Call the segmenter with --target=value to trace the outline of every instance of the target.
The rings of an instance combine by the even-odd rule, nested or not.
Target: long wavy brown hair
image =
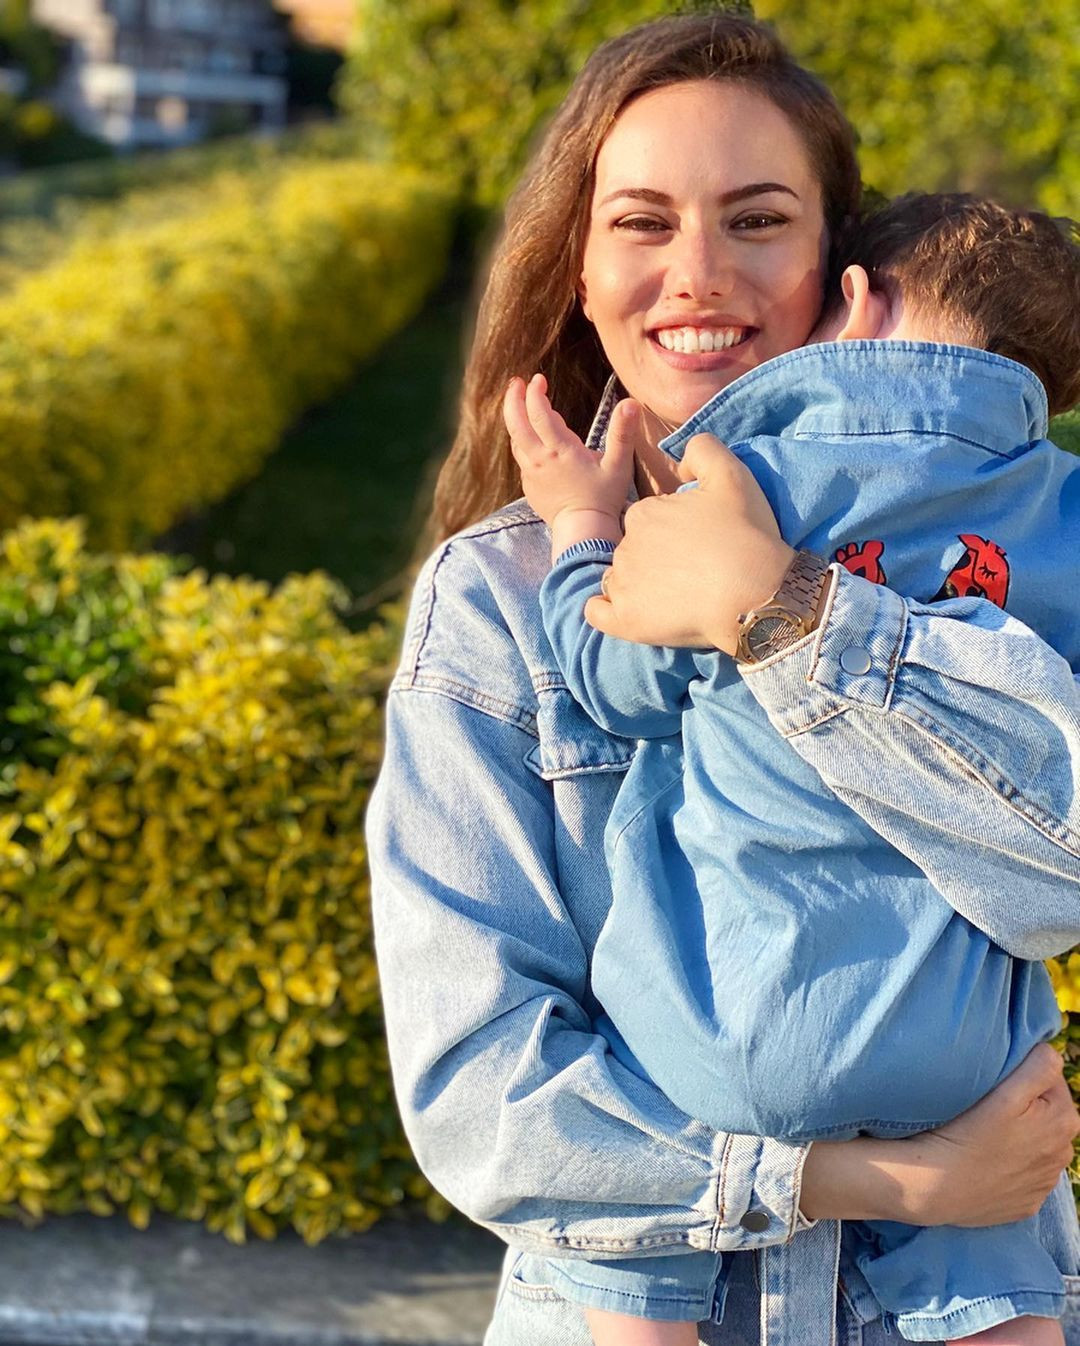
[[[493,255],[464,377],[459,429],[436,486],[432,533],[443,538],[519,496],[522,488],[500,412],[503,395],[511,376],[544,373],[553,403],[573,430],[584,438],[610,371],[594,330],[582,312],[577,294],[591,206],[597,153],[621,109],[647,90],[687,81],[717,79],[736,81],[766,96],[786,114],[801,137],[821,185],[826,223],[831,235],[859,209],[860,181],[852,130],[826,86],[795,62],[770,27],[728,13],[669,17],[641,25],[599,47],[586,64],[550,124],[507,207],[504,228]]]

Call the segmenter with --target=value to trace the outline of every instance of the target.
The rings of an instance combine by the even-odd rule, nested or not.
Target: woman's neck
[[[675,491],[681,483],[674,461],[659,448],[659,441],[678,427],[670,425],[649,408],[643,407],[640,442],[635,457],[635,486],[639,496],[669,494]]]

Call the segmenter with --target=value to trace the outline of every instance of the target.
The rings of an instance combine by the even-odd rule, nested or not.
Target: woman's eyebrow
[[[784,184],[775,182],[761,182],[735,188],[721,194],[718,199],[720,204],[725,206],[763,194],[776,193],[783,193],[799,199],[797,191]],[[620,198],[636,199],[663,206],[672,206],[673,200],[668,194],[649,188],[621,188],[610,193],[597,203],[601,206]]]

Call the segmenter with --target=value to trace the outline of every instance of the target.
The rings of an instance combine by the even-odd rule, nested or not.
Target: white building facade
[[[32,0],[33,19],[69,41],[70,57],[57,92],[57,105],[78,127],[121,148],[177,145],[195,142],[219,130],[276,129],[285,123],[287,88],[283,75],[285,37],[269,0]]]

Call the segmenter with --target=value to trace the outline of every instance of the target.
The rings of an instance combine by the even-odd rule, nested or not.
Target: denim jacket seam
[[[902,606],[902,613],[900,625],[890,659],[886,677],[887,688],[885,697],[882,707],[882,712],[889,712],[891,708],[898,674],[902,658],[902,651],[905,645],[910,617],[909,611],[905,602]]]
[[[788,1226],[785,1242],[789,1241],[794,1238],[800,1227],[813,1227],[817,1222],[801,1215],[800,1211],[802,1182],[805,1163],[811,1148],[810,1142],[800,1144],[796,1162],[795,1175]]]
[[[728,1133],[725,1138],[719,1170],[716,1180],[716,1214],[714,1219],[711,1244],[715,1250],[719,1245],[719,1241],[725,1221],[727,1198],[727,1180],[730,1163],[730,1156],[734,1141],[734,1134]]]
[[[418,611],[407,658],[402,659],[402,675],[406,665],[416,674],[425,644],[431,632],[431,619],[435,604],[438,573],[449,556],[456,542],[491,536],[516,528],[533,525],[541,521],[530,509],[526,515],[512,515],[497,522],[493,518],[482,527],[478,525],[457,534],[445,542],[437,560],[432,564],[425,589],[423,610]]]
[[[562,1250],[572,1252],[627,1252],[658,1248],[690,1247],[686,1233],[666,1233],[652,1236],[644,1236],[632,1239],[615,1239],[596,1236],[571,1237],[562,1233],[547,1237],[530,1234],[532,1243],[541,1242]],[[512,1228],[509,1232],[505,1226],[490,1226],[504,1239],[514,1243]]]
[[[435,576],[449,552],[448,543],[443,549],[437,561],[433,564],[428,584],[425,587],[423,608],[418,610],[412,629],[409,633],[398,673],[392,685],[396,684],[416,673],[422,649],[430,633],[431,621],[435,603]]]
[[[445,676],[430,674],[420,675],[403,675],[391,684],[391,693],[417,692],[441,695],[519,729],[538,740],[535,714],[513,703],[503,701],[466,684]]]
[[[785,725],[780,732],[784,738],[789,739],[814,730],[834,719],[842,716],[854,707],[848,706],[833,704],[811,719],[791,726]]]
[[[879,442],[884,440],[927,433],[926,428],[914,426],[894,427],[887,430],[835,430],[831,429],[798,431],[791,438],[799,440],[822,440],[834,442],[846,440],[869,439]],[[1015,457],[1015,448],[1008,452],[1001,451],[981,441],[947,430],[934,428],[931,432],[938,438],[959,442],[987,453],[994,457],[1008,460]]]
[[[810,649],[811,659],[806,675],[806,681],[810,684],[814,683],[817,668],[821,658],[822,643],[834,604],[838,588],[840,566],[834,562],[829,567],[829,574],[820,623],[812,641]]]
[[[926,713],[914,707],[896,713],[903,719],[928,736],[981,783],[1045,836],[1080,859],[1080,834],[1057,820],[1027,796],[998,766],[976,750],[974,746]]]
[[[567,778],[616,771],[625,771],[630,766],[630,759],[614,759],[585,763],[573,763],[560,766],[541,767],[535,772],[546,781],[551,782]],[[526,757],[526,765],[532,769],[531,758],[533,750]]]
[[[572,695],[563,675],[557,671],[546,671],[532,676],[532,685],[536,692],[562,691]]]

